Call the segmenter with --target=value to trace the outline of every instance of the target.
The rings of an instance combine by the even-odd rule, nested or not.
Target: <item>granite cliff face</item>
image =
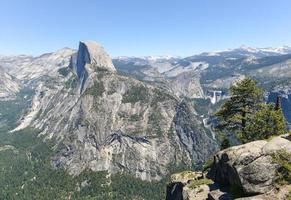
[[[86,88],[86,81],[89,75],[94,77],[95,72],[99,70],[99,71],[103,71],[102,70],[114,73],[116,70],[113,64],[109,55],[104,51],[103,47],[96,43],[97,42],[90,41],[91,42],[87,41],[88,42],[80,42],[79,44],[79,48],[77,53],[71,57],[70,68],[72,68],[77,76],[80,83],[80,93],[82,93]]]
[[[0,100],[6,100],[13,99],[15,96],[20,90],[21,86],[18,81],[19,80],[14,79],[12,76],[5,72],[3,68],[0,65]]]
[[[159,179],[168,172],[169,166],[183,163],[188,165],[195,164],[199,165],[209,158],[211,154],[217,150],[217,145],[211,137],[207,135],[203,126],[196,116],[195,112],[188,103],[162,90],[132,78],[120,75],[116,71],[108,55],[101,46],[93,42],[80,42],[78,52],[72,56],[67,75],[61,81],[55,80],[56,85],[43,84],[38,87],[34,102],[35,106],[27,116],[31,116],[28,121],[23,120],[18,129],[31,125],[42,130],[42,134],[47,139],[55,140],[56,155],[51,158],[53,166],[66,168],[72,174],[77,174],[86,169],[97,171],[107,170],[113,173],[120,171],[125,171],[145,180]]]

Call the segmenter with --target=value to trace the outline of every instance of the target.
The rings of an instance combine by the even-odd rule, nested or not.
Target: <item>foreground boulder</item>
[[[230,200],[234,199],[241,200],[286,200],[291,194],[290,172],[291,160],[291,143],[289,139],[279,136],[269,141],[262,140],[252,142],[242,145],[232,147],[219,152],[214,157],[213,164],[208,172],[183,172],[172,175],[170,183],[167,188],[167,200],[175,199],[190,200]],[[285,158],[280,160],[281,156]]]
[[[217,183],[228,186],[241,188],[246,195],[262,194],[267,192],[273,189],[278,178],[277,170],[281,167],[279,163],[274,162],[273,156],[277,154],[280,151],[291,153],[291,143],[288,139],[281,137],[277,137],[268,142],[263,140],[251,142],[243,145],[237,146],[232,147],[219,152],[214,157],[214,163],[210,171],[209,176],[211,178]]]
[[[197,172],[185,171],[171,175],[171,183],[168,184],[167,189],[167,193],[166,200],[200,200],[207,199],[210,191],[210,185],[213,185],[213,187],[216,187],[210,179],[205,178],[203,172]]]

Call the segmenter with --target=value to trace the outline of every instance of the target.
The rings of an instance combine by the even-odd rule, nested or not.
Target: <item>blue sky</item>
[[[45,0],[0,0],[0,54],[29,54],[38,55],[42,53],[54,51],[63,47],[77,48],[79,40],[94,40],[102,44],[112,56],[170,55],[177,55],[186,56],[201,52],[225,49],[238,47],[242,44],[255,47],[261,47],[291,45],[291,0],[285,0]]]

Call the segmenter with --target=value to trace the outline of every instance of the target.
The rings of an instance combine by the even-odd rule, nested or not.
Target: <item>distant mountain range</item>
[[[203,53],[184,58],[178,57],[164,56],[132,57],[119,57],[112,59],[118,69],[126,73],[129,73],[143,79],[149,80],[163,78],[171,78],[176,77],[182,74],[195,72],[196,75],[202,75],[202,79],[201,82],[210,81],[217,78],[225,76],[239,76],[240,73],[245,75],[254,73],[258,76],[272,76],[270,73],[270,68],[276,67],[277,74],[273,74],[273,76],[288,77],[291,74],[281,73],[280,69],[288,71],[289,64],[287,63],[290,58],[291,48],[286,46],[275,48],[254,48],[243,46],[239,48],[213,52]],[[284,68],[274,65],[285,62],[286,66]],[[214,85],[214,87],[224,87],[224,85]]]
[[[104,180],[110,182],[113,175],[135,177],[138,181],[147,180],[146,184],[155,184],[164,179],[170,172],[183,168],[201,169],[203,165],[219,148],[220,138],[211,128],[213,123],[211,116],[228,96],[229,87],[246,76],[252,76],[265,90],[266,101],[274,102],[277,96],[281,96],[283,110],[287,118],[291,123],[291,51],[290,47],[272,48],[259,48],[241,47],[237,49],[194,55],[189,57],[156,56],[136,57],[118,57],[111,59],[102,46],[92,41],[80,42],[78,50],[66,48],[36,57],[23,55],[17,56],[0,56],[0,140],[0,150],[8,151],[0,162],[16,179],[14,190],[20,190],[32,184],[55,182],[49,177],[38,183],[40,176],[31,165],[39,169],[40,160],[44,160],[48,169],[60,170],[65,169],[68,174],[58,171],[59,175],[73,176],[77,184],[63,194],[69,195],[75,193],[93,191],[104,186]],[[23,168],[31,170],[23,180],[19,181],[17,176],[11,169],[10,163],[4,159],[11,157],[10,153],[20,155],[23,162]],[[99,175],[104,178],[97,186],[87,180],[98,179]],[[38,139],[34,141],[29,134],[35,134]],[[5,172],[3,175],[9,180],[11,176]],[[14,167],[19,160],[14,159]],[[18,142],[14,136],[20,137]],[[7,138],[12,137],[11,143]],[[86,175],[90,170],[91,176]],[[50,146],[45,148],[44,143]],[[110,196],[113,191],[107,192]],[[32,189],[27,189],[29,194]],[[29,139],[23,139],[24,135]],[[45,173],[54,174],[50,171]]]
[[[241,47],[234,49],[230,49],[219,51],[204,53],[203,53],[199,55],[206,56],[227,56],[231,55],[240,56],[252,56],[261,57],[272,56],[289,54],[291,53],[291,49],[289,46],[285,46],[274,48],[271,47],[267,48],[255,48],[242,45]]]
[[[113,58],[113,63],[118,71],[124,75],[131,76],[140,80],[149,82],[152,84],[178,96],[190,98],[203,98],[201,99],[213,98],[213,90],[223,91],[222,96],[227,97],[227,89],[237,80],[246,76],[250,76],[258,80],[262,86],[269,92],[275,90],[285,97],[289,95],[285,88],[290,85],[291,70],[291,47],[285,46],[274,48],[255,48],[244,46],[234,49],[203,53],[183,58],[175,56],[159,56],[127,57],[125,56]],[[56,76],[53,74],[58,74],[56,66],[68,65],[70,57],[76,50],[65,48],[53,53],[49,53],[36,57],[27,56],[23,55],[19,56],[0,56],[0,65],[5,69],[6,73],[24,82],[34,82],[41,77],[43,79],[50,76]],[[291,121],[291,118],[287,118]]]
[[[227,96],[227,90],[234,82],[246,76],[250,76],[258,80],[261,87],[266,88],[266,95],[271,92],[276,91],[276,94],[287,98],[291,93],[285,89],[290,88],[291,82],[291,48],[287,46],[276,48],[254,48],[243,46],[239,48],[213,52],[203,53],[184,58],[165,56],[167,57],[119,57],[112,60],[119,71],[130,75],[142,80],[148,81],[160,85],[179,96],[184,96],[188,98],[200,98],[204,99],[211,98],[215,98],[212,91],[221,91],[223,96],[220,100]],[[285,98],[283,101],[284,110],[287,118],[291,123],[290,110],[289,100]]]

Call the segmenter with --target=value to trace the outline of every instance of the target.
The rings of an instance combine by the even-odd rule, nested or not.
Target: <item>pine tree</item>
[[[230,97],[222,107],[222,108],[214,115],[218,117],[219,121],[217,128],[221,130],[225,130],[237,133],[241,139],[246,133],[246,128],[251,118],[256,111],[259,107],[263,100],[263,93],[261,89],[257,86],[257,82],[248,77],[238,82],[230,88]]]
[[[220,148],[220,150],[222,150],[230,147],[230,142],[227,136],[225,135],[223,135],[222,138]]]
[[[275,109],[276,110],[280,110],[281,108],[281,96],[277,96],[276,100]]]
[[[254,140],[265,139],[271,136],[285,134],[287,131],[286,127],[286,123],[282,110],[278,105],[279,105],[277,100],[275,107],[274,104],[264,104],[260,107],[262,108],[256,112],[250,121],[250,122],[246,128],[246,133],[243,138],[245,142]]]

